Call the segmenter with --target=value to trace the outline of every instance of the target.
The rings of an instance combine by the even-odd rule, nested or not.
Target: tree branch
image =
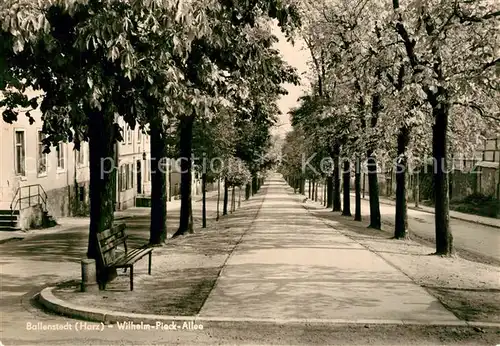
[[[475,110],[479,113],[481,117],[486,118],[492,119],[497,121],[500,122],[500,117],[499,117],[492,115],[485,114],[483,109],[478,105],[474,103],[467,103],[459,102],[455,102],[451,104],[454,105],[458,105],[464,107],[471,108]]]
[[[494,60],[488,63],[487,63],[483,66],[483,70],[485,70],[498,64],[500,64],[500,58],[498,58]]]
[[[455,14],[459,19],[461,24],[462,23],[469,22],[474,23],[478,23],[483,21],[486,20],[500,16],[500,11],[499,11],[488,13],[482,16],[470,16],[463,13],[458,7],[455,7]]]

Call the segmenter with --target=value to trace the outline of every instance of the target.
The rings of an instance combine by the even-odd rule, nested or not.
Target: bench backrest
[[[125,233],[125,223],[115,225],[111,228],[97,234],[98,245],[101,258],[104,264],[108,265],[112,263],[120,256],[117,250],[118,246],[123,246],[126,253],[127,249],[127,245],[126,242],[127,236]]]

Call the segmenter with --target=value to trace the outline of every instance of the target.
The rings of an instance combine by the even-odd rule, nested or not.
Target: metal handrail
[[[47,195],[43,187],[39,184],[33,184],[29,185],[23,186],[18,187],[15,193],[10,205],[11,213],[12,215],[19,203],[19,210],[22,210],[22,201],[28,198],[28,207],[31,207],[31,200],[33,197],[38,198],[38,204],[43,206],[43,211],[47,211]],[[23,189],[28,189],[28,196],[22,196]],[[31,195],[31,189],[36,187],[36,194]],[[32,204],[35,205],[37,204]]]

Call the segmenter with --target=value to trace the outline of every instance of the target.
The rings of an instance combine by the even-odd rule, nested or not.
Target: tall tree
[[[480,95],[488,95],[498,76],[494,68],[500,61],[493,42],[498,42],[497,18],[500,14],[496,5],[488,1],[462,2],[444,4],[422,3],[411,1],[403,6],[397,0],[392,3],[396,18],[393,28],[400,38],[402,47],[410,64],[413,78],[421,89],[419,93],[431,108],[433,120],[432,137],[432,148],[434,159],[435,219],[436,254],[447,255],[453,253],[453,239],[449,224],[449,191],[448,172],[449,162],[448,153],[451,110],[455,105],[482,109],[481,104],[495,104],[486,99],[477,98],[471,91],[473,90]]]
[[[288,31],[296,24],[300,23],[298,16],[293,6],[285,5],[272,0],[250,3],[243,3],[222,1],[211,5],[207,10],[211,14],[210,19],[211,36],[207,36],[194,40],[188,58],[179,62],[180,69],[184,72],[193,98],[188,104],[192,105],[189,112],[181,114],[179,118],[181,130],[180,151],[183,162],[183,171],[181,181],[181,191],[181,209],[179,227],[174,237],[193,232],[191,207],[191,175],[192,128],[194,121],[197,117],[208,116],[221,99],[227,102],[226,97],[231,98],[233,94],[239,94],[236,98],[246,99],[247,81],[245,73],[263,72],[268,66],[263,65],[259,58],[264,56],[270,49],[270,44],[273,39],[270,33],[270,28],[265,22],[261,21],[262,17],[277,18],[284,31]],[[277,56],[281,69],[276,72],[280,79],[284,73],[289,73],[291,69],[282,62],[281,58]]]

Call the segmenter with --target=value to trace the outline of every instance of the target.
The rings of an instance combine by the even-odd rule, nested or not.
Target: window
[[[123,130],[123,138],[122,145],[128,144],[126,143],[127,139],[127,133],[128,125],[126,124],[124,124],[122,128]]]
[[[122,165],[120,168],[120,191],[125,191],[127,188],[127,175],[126,168],[129,166],[127,165]]]
[[[130,126],[127,125],[127,142],[128,144],[132,144],[132,131],[130,127]]]
[[[25,176],[25,135],[24,130],[16,130],[15,133],[15,169],[16,175],[23,176]]]
[[[127,190],[128,188],[128,165],[124,165],[123,180],[123,190]]]
[[[83,165],[85,161],[84,162],[85,156],[85,150],[84,143],[80,143],[80,148],[77,152],[77,162],[79,166]]]
[[[59,142],[56,148],[57,160],[57,168],[60,170],[64,170],[65,168],[65,159],[64,144],[63,142]]]
[[[43,152],[44,148],[43,140],[45,136],[39,129],[38,134],[38,148],[37,167],[37,171],[38,175],[43,175],[47,173],[47,154]]]
[[[137,139],[137,143],[141,143],[142,138],[142,134],[141,129],[138,129]]]
[[[122,167],[119,167],[117,172],[117,176],[116,176],[118,187],[118,191],[122,191]]]
[[[132,165],[130,164],[125,164],[120,167],[120,191],[124,191],[129,189],[132,188],[133,183],[133,172]]]
[[[128,184],[127,188],[129,189],[133,188],[133,177],[134,173],[133,164],[129,164],[128,167],[128,173],[129,175],[128,180]]]
[[[123,145],[128,144],[132,144],[133,131],[131,129],[129,125],[125,123],[123,126],[123,141],[122,143]]]

